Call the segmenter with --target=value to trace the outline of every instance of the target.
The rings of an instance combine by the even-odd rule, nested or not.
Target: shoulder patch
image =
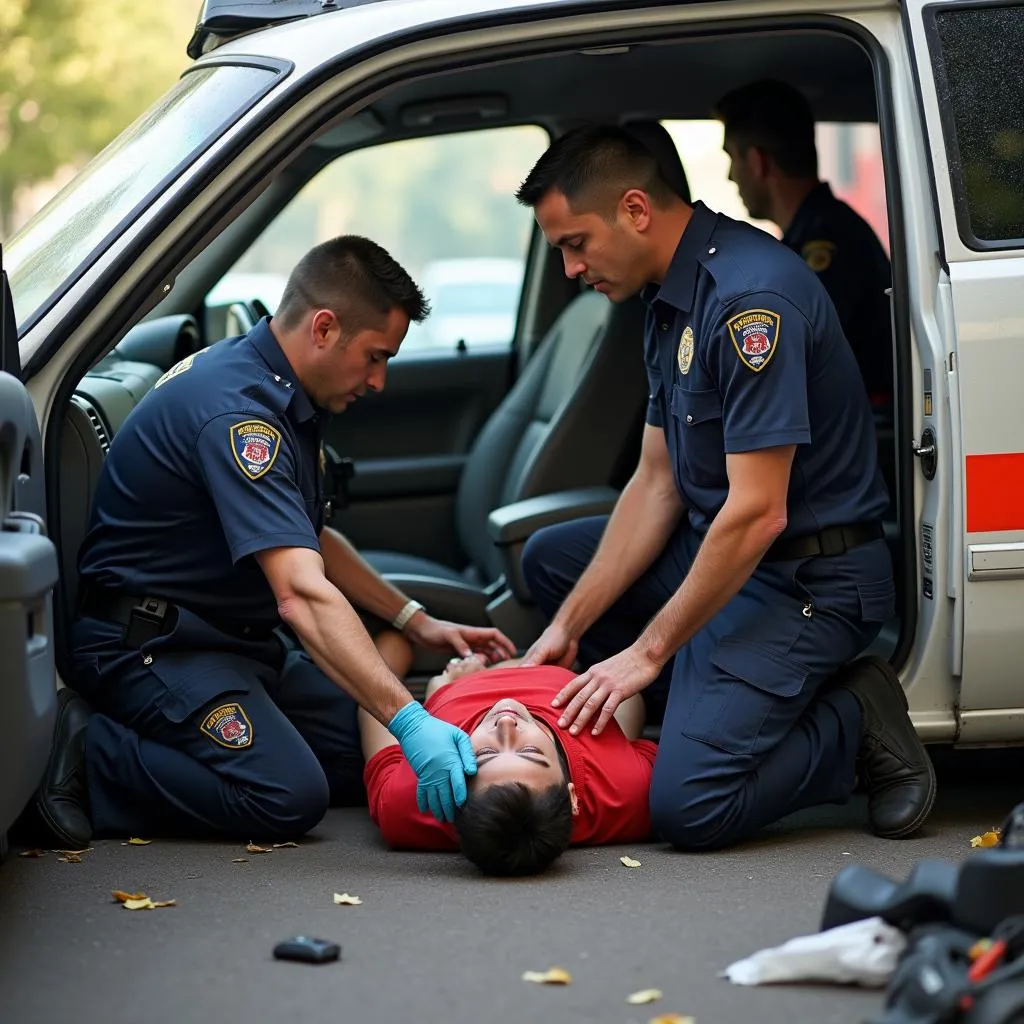
[[[801,250],[801,256],[810,268],[817,273],[823,272],[831,265],[836,249],[836,245],[830,241],[822,240],[813,240],[806,243]]]
[[[238,466],[252,480],[257,480],[271,469],[281,448],[282,440],[281,432],[266,422],[254,419],[237,423],[230,428],[230,441],[232,453]]]
[[[752,309],[732,317],[726,322],[733,343],[741,362],[754,372],[760,372],[772,359],[778,343],[781,320],[780,314],[765,309]]]
[[[243,749],[251,746],[253,741],[253,730],[251,722],[239,703],[228,703],[213,710],[204,719],[200,726],[200,731],[220,746],[235,749]]]
[[[202,354],[206,350],[200,349],[200,350],[184,358],[174,365],[167,371],[161,375],[154,385],[154,388],[158,388],[169,380],[187,371],[191,368],[196,357]]]

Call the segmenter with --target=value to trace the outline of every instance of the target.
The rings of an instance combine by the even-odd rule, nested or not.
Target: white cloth
[[[871,987],[884,986],[893,972],[899,957],[906,945],[905,934],[876,917],[857,921],[822,932],[792,939],[778,947],[763,950],[728,967],[723,974],[733,983],[743,985],[801,981],[853,983]]]

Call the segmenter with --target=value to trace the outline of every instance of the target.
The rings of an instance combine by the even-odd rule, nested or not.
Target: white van
[[[473,257],[520,252],[525,266],[508,345],[421,347],[393,362],[387,391],[341,417],[335,446],[356,468],[338,524],[361,549],[382,548],[448,568],[452,586],[477,587],[500,622],[521,623],[526,600],[510,572],[488,576],[489,555],[460,526],[459,484],[485,423],[532,365],[544,339],[580,291],[510,196],[549,140],[581,120],[708,122],[713,102],[731,88],[769,73],[800,87],[823,123],[871,125],[882,153],[874,189],[884,201],[892,268],[896,420],[880,426],[879,445],[895,479],[895,512],[887,530],[898,565],[901,607],[877,646],[902,674],[917,729],[931,743],[987,744],[1024,742],[1024,420],[1017,407],[1024,362],[1024,80],[1016,68],[1024,39],[1024,3],[963,0],[707,0],[348,0],[206,0],[181,81],[82,172],[10,242],[3,255],[14,304],[5,308],[0,386],[0,653],[0,834],[11,825],[41,775],[50,739],[55,679],[65,666],[64,636],[74,603],[75,563],[93,484],[111,437],[157,376],[179,359],[220,339],[203,314],[214,285],[235,267],[286,274],[301,251],[344,224],[371,234],[411,266],[452,252],[441,236],[457,222],[474,235]],[[473,183],[453,198],[443,184],[470,161]],[[530,407],[524,432],[561,414],[538,403]],[[240,330],[260,314],[259,302],[233,304]],[[595,486],[615,490],[631,465],[627,458]],[[428,224],[411,252],[405,224]],[[555,515],[579,514],[569,499],[554,503]],[[496,457],[491,470],[511,475],[517,467]]]

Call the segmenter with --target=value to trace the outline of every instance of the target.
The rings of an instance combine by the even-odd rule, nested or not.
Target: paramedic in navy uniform
[[[523,662],[589,666],[556,697],[563,728],[602,730],[623,698],[648,688],[649,704],[668,696],[650,797],[653,827],[678,848],[715,848],[741,841],[769,823],[806,806],[847,800],[859,779],[868,791],[870,822],[877,835],[896,838],[916,832],[930,812],[936,788],[932,766],[909,718],[901,683],[886,662],[857,658],[894,612],[893,570],[879,520],[888,498],[880,477],[868,397],[832,304],[813,271],[795,254],[763,232],[677,198],[661,179],[651,152],[615,127],[583,126],[554,142],[517,192],[551,243],[562,251],[567,276],[580,278],[616,302],[641,292],[649,307],[645,345],[650,397],[639,464],[610,516],[551,526],[532,537],[523,556],[526,579],[549,624]]]
[[[418,777],[420,807],[449,822],[466,797],[466,776],[477,769],[467,735],[425,713],[382,659],[352,605],[390,621],[416,643],[468,655],[474,648],[502,658],[515,650],[498,630],[466,627],[434,619],[376,574],[339,533],[323,527],[323,476],[319,459],[328,421],[368,389],[379,391],[411,321],[423,320],[428,306],[412,279],[379,245],[348,235],[319,245],[295,266],[275,316],[261,321],[245,336],[224,341],[186,358],[164,375],[117,432],[98,482],[91,523],[79,560],[82,589],[72,640],[75,690],[62,690],[52,757],[35,803],[44,822],[65,847],[83,847],[92,834],[284,838],[301,834],[318,824],[330,802],[351,803],[363,797],[357,703],[390,728]],[[274,630],[284,620],[303,646],[288,653]]]

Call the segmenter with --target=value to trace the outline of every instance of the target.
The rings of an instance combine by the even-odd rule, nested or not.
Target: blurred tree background
[[[200,0],[0,0],[0,240],[9,236],[50,194],[172,85],[189,62],[185,52],[200,6]]]

